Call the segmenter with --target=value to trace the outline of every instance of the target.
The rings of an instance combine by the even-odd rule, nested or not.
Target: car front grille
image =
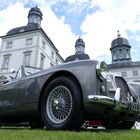
[[[118,87],[121,89],[120,92],[121,90],[120,101],[130,101],[131,99],[130,98],[130,94],[127,83],[126,83],[124,79],[120,77],[115,77],[115,81],[117,86]]]

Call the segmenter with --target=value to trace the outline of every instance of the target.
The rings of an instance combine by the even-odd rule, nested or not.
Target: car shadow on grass
[[[102,132],[109,133],[113,132],[114,134],[114,132],[123,131],[129,131],[127,130],[108,130],[104,128],[82,128],[79,130],[74,132],[94,132],[98,133]],[[43,130],[50,131],[45,128],[39,129],[41,128],[33,129],[28,126],[2,126],[1,125],[0,130],[30,130],[28,131],[37,130]],[[61,130],[64,131],[66,130]],[[58,131],[60,131],[59,129]]]

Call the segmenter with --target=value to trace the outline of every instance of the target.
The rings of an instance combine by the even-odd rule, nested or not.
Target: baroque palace
[[[20,65],[36,67],[37,68],[44,69],[64,62],[63,58],[62,58],[57,49],[49,37],[42,28],[41,26],[41,22],[43,17],[43,15],[40,9],[36,6],[36,7],[31,8],[28,14],[28,21],[26,26],[18,27],[15,28],[8,31],[6,35],[2,36],[1,37],[2,41],[0,53],[0,82],[2,82],[6,80],[10,75],[12,75],[11,69],[13,69],[17,71],[20,66]]]

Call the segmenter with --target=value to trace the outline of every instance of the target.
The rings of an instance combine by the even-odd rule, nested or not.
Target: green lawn
[[[0,129],[0,140],[140,140],[140,131],[136,130],[124,131],[115,131],[97,130],[91,130],[85,131],[81,130],[80,132],[62,131],[47,131],[46,129],[40,130],[33,130],[26,128],[10,128],[6,127]]]

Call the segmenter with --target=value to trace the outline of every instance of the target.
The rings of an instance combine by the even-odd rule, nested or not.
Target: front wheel
[[[124,130],[128,130],[132,128],[134,126],[135,122],[133,121],[105,121],[104,123],[103,121],[103,126],[107,129],[115,129]]]
[[[44,123],[46,127],[50,130],[63,130],[68,129],[73,130],[71,129],[76,129],[76,130],[80,128],[83,122],[83,114],[82,99],[80,90],[75,80],[69,77],[63,76],[65,77],[59,77],[53,80],[47,87],[42,97],[41,106],[41,112]]]

